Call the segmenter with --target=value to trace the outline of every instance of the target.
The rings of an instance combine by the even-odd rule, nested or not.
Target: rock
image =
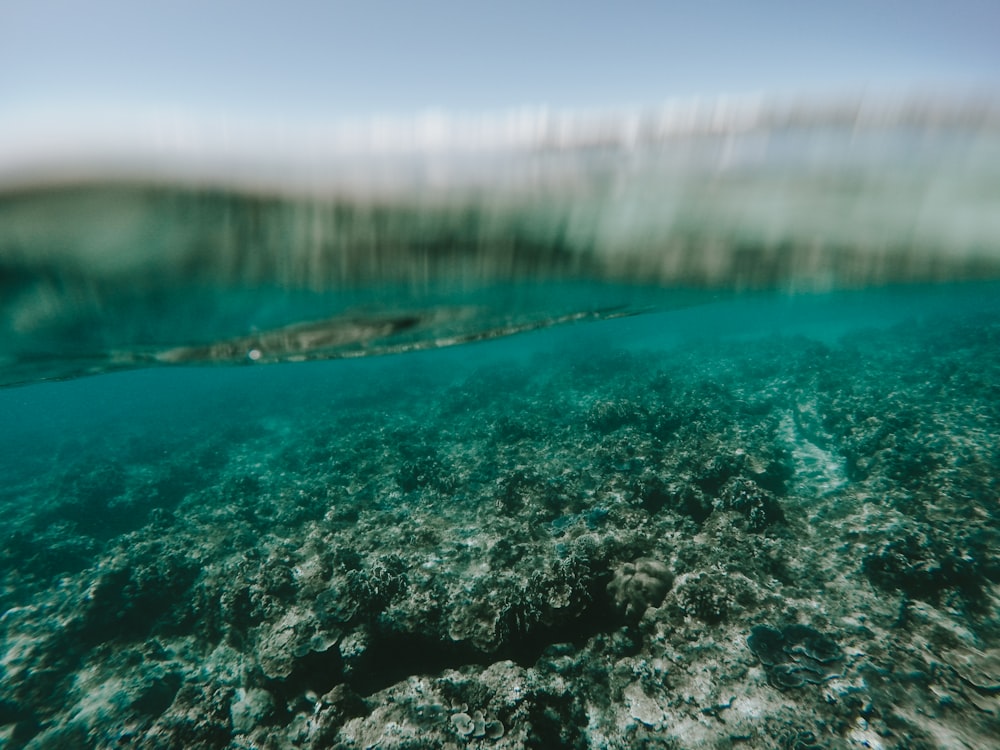
[[[269,692],[260,688],[236,689],[230,708],[230,714],[234,734],[248,733],[273,713],[274,705],[274,700]]]
[[[652,558],[641,558],[624,564],[615,570],[613,577],[607,588],[615,606],[628,620],[639,620],[648,607],[658,607],[673,584],[673,574],[665,564]]]
[[[637,721],[652,729],[660,728],[664,718],[664,711],[657,702],[646,694],[638,683],[633,683],[626,688],[623,696],[626,702],[630,716]]]
[[[840,666],[843,659],[843,652],[831,638],[806,625],[792,624],[780,630],[764,625],[753,626],[747,644],[764,666],[771,684],[779,689],[800,687],[807,683],[819,684],[841,673]]]

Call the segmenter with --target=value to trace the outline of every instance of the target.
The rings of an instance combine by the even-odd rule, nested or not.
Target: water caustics
[[[988,98],[860,100],[812,103],[749,100],[696,102],[649,112],[571,115],[532,110],[480,117],[441,114],[327,126],[236,126],[224,121],[133,120],[114,129],[81,130],[63,138],[11,127],[0,150],[0,386],[145,366],[206,363],[257,363],[368,355],[450,345],[566,322],[697,304],[745,290],[820,290],[902,282],[1000,279],[1000,107]]]

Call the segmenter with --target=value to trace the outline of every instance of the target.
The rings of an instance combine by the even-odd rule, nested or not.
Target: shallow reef
[[[1000,531],[996,498],[1000,490],[1000,317],[955,315],[866,330],[826,342],[798,336],[692,341],[661,350],[622,346],[576,333],[528,357],[445,376],[431,357],[399,358],[380,375],[243,415],[148,436],[151,424],[95,436],[64,435],[58,455],[43,462],[26,441],[0,494],[5,521],[0,542],[0,744],[15,747],[246,749],[255,748],[884,748],[989,747],[1000,734]]]

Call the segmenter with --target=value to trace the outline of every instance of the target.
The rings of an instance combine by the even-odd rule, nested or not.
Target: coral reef
[[[209,371],[219,411],[199,420],[148,416],[151,427],[108,428],[89,441],[67,433],[36,453],[66,460],[9,467],[0,495],[5,521],[0,540],[0,744],[14,748],[402,748],[987,747],[1000,732],[998,523],[1000,318],[947,316],[889,330],[857,332],[838,342],[789,337],[686,342],[662,349],[623,346],[570,328],[514,356],[408,355],[406,370],[379,362],[333,362],[316,369]]]

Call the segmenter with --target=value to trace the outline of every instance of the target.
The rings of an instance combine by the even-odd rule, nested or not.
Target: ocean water
[[[150,161],[64,173],[11,171],[0,194],[0,718],[0,746],[36,748],[987,748],[1000,736],[1000,224],[996,110],[980,105],[955,109],[771,110],[727,116],[530,123],[528,130],[484,126],[454,149],[325,156],[333,173],[263,164],[172,172]]]

